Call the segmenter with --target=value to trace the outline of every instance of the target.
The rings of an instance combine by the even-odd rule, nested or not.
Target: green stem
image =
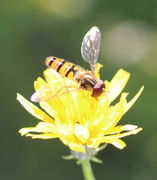
[[[84,176],[84,180],[96,180],[93,173],[91,165],[89,160],[83,160],[81,163],[83,175]]]

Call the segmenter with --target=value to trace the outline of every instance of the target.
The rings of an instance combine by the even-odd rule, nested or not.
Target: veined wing
[[[72,91],[74,91],[78,89],[79,88],[79,84],[74,85],[76,84],[69,86],[71,85],[66,85],[63,83],[62,87],[59,81],[55,81],[55,82],[48,84],[46,84],[42,86],[36,91],[33,94],[30,99],[31,99],[32,102],[36,102],[37,104],[37,102],[46,101],[52,100],[52,99],[57,97],[71,92]]]
[[[81,53],[84,60],[84,61],[89,63],[90,65],[91,70],[94,72],[95,70],[95,66],[97,62],[100,48],[101,38],[101,34],[99,29],[95,26],[91,28],[87,33],[84,38],[82,42],[81,49]]]

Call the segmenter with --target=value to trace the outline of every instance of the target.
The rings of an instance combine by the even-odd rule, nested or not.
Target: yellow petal
[[[48,139],[57,138],[58,136],[53,135],[55,134],[50,133],[46,133],[37,135],[38,134],[31,134],[29,133],[25,135],[28,137],[32,137],[32,139]]]
[[[56,133],[55,127],[54,127],[52,123],[41,122],[39,123],[34,127],[23,128],[19,130],[19,132],[23,137],[24,135],[27,136],[34,138],[38,138],[45,139],[55,138],[59,136]]]
[[[126,71],[122,69],[120,69],[113,78],[109,84],[107,96],[108,97],[110,102],[112,102],[121,92],[125,86],[130,76],[130,75],[131,74]]]
[[[100,72],[99,74],[100,69],[104,66],[102,64],[98,63],[97,62],[96,67],[94,74],[97,79],[100,79]]]
[[[46,84],[46,83],[42,78],[38,77],[36,81],[34,82],[34,86],[35,90],[37,90],[42,86]]]
[[[56,131],[54,125],[52,123],[40,122],[34,127],[29,127],[20,129],[19,132],[22,136],[27,134],[28,133],[32,132],[35,133],[43,133],[47,132],[56,133]]]
[[[125,107],[125,112],[123,113],[125,113],[129,110],[139,97],[141,94],[144,88],[144,86],[142,86],[138,92],[134,97],[133,99],[132,97],[132,100],[128,102],[126,106]]]
[[[83,145],[81,144],[79,144],[70,142],[67,144],[71,150],[78,152],[85,152],[85,149]]]
[[[47,68],[44,72],[44,76],[46,80],[48,83],[52,83],[54,81],[58,80],[62,81],[62,76],[57,72],[51,68]]]
[[[106,139],[109,139],[120,138],[134,134],[136,134],[143,130],[142,128],[137,128],[137,129],[127,132],[113,135],[106,136]]]
[[[119,133],[123,131],[131,131],[137,129],[137,126],[135,125],[128,124],[126,125],[122,125],[124,126],[120,125],[114,128],[111,132],[111,134],[115,134]]]
[[[111,144],[120,149],[123,149],[125,146],[126,148],[126,146],[125,142],[120,139],[115,139],[117,138],[113,139],[107,139],[105,136],[103,140],[104,143],[108,143]]]
[[[79,140],[84,144],[87,140],[89,137],[89,133],[87,127],[84,125],[80,125],[78,124],[75,126],[74,133]]]
[[[19,132],[21,135],[22,136],[23,136],[29,133],[30,132],[35,130],[37,128],[33,127],[25,127],[27,128],[23,128],[19,130]]]
[[[120,102],[115,105],[110,107],[108,111],[108,115],[106,120],[105,121],[105,125],[103,129],[104,134],[108,134],[109,133],[110,135],[110,131],[112,131],[114,127],[115,127],[122,117],[124,113],[124,110],[126,102],[126,95],[127,97],[128,93],[122,93],[120,98]]]
[[[56,112],[55,111],[49,103],[42,101],[44,102],[40,102],[40,106],[52,117],[55,119],[56,117]]]
[[[17,99],[26,110],[31,114],[37,118],[43,121],[49,122],[53,123],[54,122],[52,118],[49,117],[51,116],[49,116],[44,112],[41,110],[36,106],[31,103],[22,96],[21,95],[17,93]]]

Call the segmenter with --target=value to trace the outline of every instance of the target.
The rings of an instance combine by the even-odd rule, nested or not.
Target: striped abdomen
[[[62,75],[80,83],[80,87],[89,90],[87,89],[92,89],[92,91],[91,96],[96,97],[98,97],[102,93],[104,88],[105,88],[104,82],[101,80],[97,79],[94,75],[92,71],[87,71],[85,70],[81,67],[74,64],[63,59],[62,59],[52,56],[46,58],[45,63],[48,67],[50,67],[55,70]]]
[[[84,73],[84,69],[79,66],[76,65],[63,59],[58,58],[53,56],[49,56],[51,57],[47,57],[45,60],[45,63],[47,66],[52,68],[62,75],[76,81],[78,80],[76,74],[79,71],[83,71]]]

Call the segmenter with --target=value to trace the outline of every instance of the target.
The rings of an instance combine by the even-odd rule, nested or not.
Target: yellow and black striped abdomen
[[[63,59],[62,59],[52,56],[48,57],[47,57],[45,61],[45,64],[49,67],[50,67],[55,70],[62,75],[69,78],[69,79],[76,80],[77,80],[76,73],[76,72],[80,71],[84,71],[84,69],[79,66],[76,65]]]

